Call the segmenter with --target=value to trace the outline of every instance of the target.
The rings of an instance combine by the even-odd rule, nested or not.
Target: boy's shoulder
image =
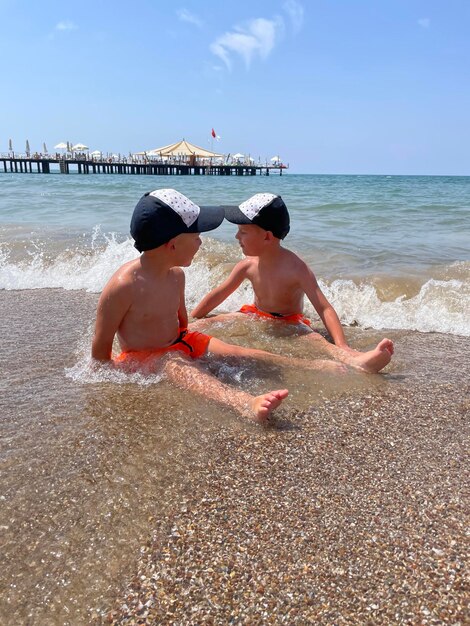
[[[246,256],[235,264],[234,269],[234,270],[239,271],[246,271],[254,266],[258,265],[259,257],[247,256]]]
[[[185,281],[185,276],[186,276],[183,268],[178,266],[175,266],[170,269],[170,273],[178,280],[176,281]]]
[[[123,264],[117,269],[106,284],[106,289],[113,291],[121,291],[132,285],[135,281],[140,268],[140,259],[134,259]]]
[[[305,261],[296,253],[289,249],[280,246],[279,253],[280,251],[279,258],[279,262],[283,262],[283,263],[287,262],[295,266],[302,267],[306,266]]]
[[[140,271],[141,267],[140,257],[129,261],[120,266],[116,271],[112,278],[117,277],[121,280],[126,280],[131,278],[137,274]]]

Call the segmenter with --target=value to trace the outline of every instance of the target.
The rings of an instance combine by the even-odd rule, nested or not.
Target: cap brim
[[[238,206],[225,206],[221,208],[223,208],[225,213],[225,219],[232,223],[237,224],[253,224],[252,220],[247,217],[240,209]]]
[[[188,230],[195,233],[206,232],[216,229],[222,222],[224,218],[224,209],[220,206],[201,206],[199,215],[197,219]]]

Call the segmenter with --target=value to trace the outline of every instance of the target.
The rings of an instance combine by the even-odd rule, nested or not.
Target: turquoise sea
[[[291,175],[247,177],[0,174],[0,477],[0,624],[74,624],[104,623],[106,613],[133,570],[140,547],[147,541],[159,512],[172,508],[187,484],[187,476],[204,463],[208,441],[221,429],[250,429],[233,413],[171,386],[162,375],[89,370],[89,355],[97,298],[106,281],[122,263],[138,255],[129,236],[129,218],[140,195],[155,188],[174,187],[199,204],[239,203],[261,190],[281,194],[291,212],[291,230],[284,244],[308,260],[326,294],[338,312],[352,347],[368,350],[387,335],[399,346],[384,376],[325,374],[229,363],[211,364],[211,371],[223,381],[254,393],[289,387],[286,411],[300,411],[326,395],[407,383],[417,372],[414,359],[420,357],[421,371],[447,381],[438,342],[454,345],[470,335],[470,177],[358,176]],[[188,310],[241,259],[233,225],[227,223],[203,238],[203,247],[186,273]],[[306,358],[313,356],[287,335],[273,335],[267,324],[241,324],[216,331],[225,339]],[[232,310],[251,299],[250,287],[244,285],[222,306]],[[413,338],[433,333],[439,338],[426,349],[413,354]],[[307,314],[318,321],[308,302]]]

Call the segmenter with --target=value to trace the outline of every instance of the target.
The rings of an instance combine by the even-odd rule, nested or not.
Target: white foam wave
[[[431,279],[422,285],[418,294],[410,299],[403,295],[392,301],[381,300],[375,286],[367,283],[357,284],[351,280],[336,280],[329,284],[319,280],[320,287],[337,312],[343,324],[375,329],[416,330],[420,332],[437,332],[470,337],[470,284],[457,279],[443,280]],[[221,281],[214,280],[213,272],[201,263],[190,268],[187,281],[188,285],[187,298],[189,311],[214,285]],[[250,284],[245,283],[228,298],[216,312],[236,311],[244,304],[253,302],[253,292]],[[314,320],[319,317],[310,303],[306,302],[305,313]]]
[[[133,372],[125,369],[106,364],[100,365],[91,361],[89,357],[82,357],[74,366],[65,369],[65,376],[71,379],[75,382],[86,384],[111,383],[116,384],[127,384],[131,383],[143,386],[153,385],[159,383],[164,377],[163,373],[140,371]]]
[[[222,281],[226,276],[220,266],[215,268],[210,268],[203,262],[197,262],[192,264],[189,268],[185,268],[186,280],[186,300],[188,311],[195,307],[198,302],[214,287]],[[224,311],[237,311],[242,305],[253,301],[253,292],[250,283],[243,283],[239,289],[232,294],[224,301],[223,306]]]
[[[322,289],[338,313],[344,324],[357,324],[362,328],[385,329],[405,329],[423,332],[436,332],[466,336],[470,336],[470,318],[468,314],[470,307],[470,285],[461,280],[440,280],[430,279],[423,285],[416,296],[409,298],[403,295],[390,302],[381,301],[374,286],[367,284],[356,285],[352,280],[336,280],[329,285],[321,284]]]
[[[10,251],[4,248],[0,250],[0,289],[11,290],[39,289],[48,288],[61,288],[67,290],[84,290],[90,292],[100,292],[103,288],[107,281],[120,265],[138,256],[131,239],[120,242],[116,241],[114,235],[104,236],[105,245],[98,243],[101,238],[99,233],[95,231],[90,248],[82,250],[64,250],[55,259],[50,259],[40,244],[32,244],[26,258],[17,262],[12,261]]]
[[[422,332],[434,332],[470,336],[470,285],[465,279],[466,265],[457,279],[453,268],[452,278],[442,279],[431,278],[421,286],[419,293],[410,299],[403,295],[390,302],[381,299],[375,286],[367,282],[359,284],[351,280],[336,280],[330,283],[320,282],[321,287],[345,324],[356,324],[363,328],[415,330]],[[116,269],[124,263],[138,256],[131,239],[120,242],[112,235],[106,236],[96,231],[90,245],[83,248],[67,249],[52,258],[44,252],[43,246],[30,244],[27,254],[20,260],[13,260],[12,251],[3,246],[0,250],[0,289],[11,290],[58,288],[99,293]],[[189,311],[213,287],[227,275],[227,259],[234,262],[232,246],[211,240],[205,239],[204,252],[200,253],[191,267],[185,269],[187,277],[187,306]],[[229,311],[237,310],[243,304],[254,301],[251,285],[245,283],[224,302],[220,310]],[[316,319],[316,314],[307,302],[306,313]]]

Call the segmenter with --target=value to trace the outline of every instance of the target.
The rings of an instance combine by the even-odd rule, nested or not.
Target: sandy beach
[[[62,625],[101,624],[228,624],[465,624],[464,604],[469,588],[464,586],[464,565],[468,556],[468,390],[468,337],[400,331],[386,332],[396,342],[396,355],[384,376],[321,374],[316,372],[220,367],[217,373],[223,379],[257,391],[286,382],[291,394],[272,428],[265,429],[157,379],[86,379],[85,373],[97,296],[75,290],[2,291],[4,349],[8,358],[2,361],[2,431],[0,528],[2,532],[0,613],[3,623]],[[383,333],[348,327],[346,331],[351,344],[363,349],[377,341]],[[237,326],[228,331],[233,340],[273,342],[257,325],[247,338]],[[295,339],[276,337],[276,349],[294,351]]]
[[[399,365],[388,377],[390,382],[383,387],[321,400],[306,411],[282,413],[273,429],[222,427],[207,448],[207,462],[187,477],[186,491],[177,506],[156,521],[153,536],[141,547],[139,564],[127,588],[106,616],[95,616],[95,621],[116,624],[462,624],[469,618],[465,608],[469,590],[464,568],[468,560],[468,397],[468,339],[438,335],[409,334],[402,335],[397,346]]]

